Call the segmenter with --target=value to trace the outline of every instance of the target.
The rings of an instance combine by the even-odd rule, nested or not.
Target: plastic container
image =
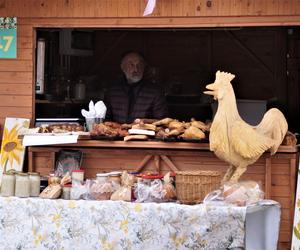
[[[1,190],[1,196],[7,197],[8,196],[14,196],[15,194],[15,175],[11,173],[3,173],[2,179]]]
[[[15,196],[20,197],[29,197],[30,195],[30,181],[29,177],[27,173],[18,173],[16,176],[15,192]]]
[[[62,199],[69,200],[70,200],[71,194],[71,190],[72,186],[71,184],[67,184],[63,186]]]
[[[103,122],[103,119],[101,118],[85,118],[86,124],[86,128],[88,132],[89,130],[89,132],[93,130],[94,124],[99,124]]]
[[[72,173],[71,178],[72,176],[72,185],[74,181],[76,181],[83,182],[84,180],[84,170],[78,169],[80,170],[73,170]]]
[[[29,172],[28,175],[29,173],[30,185],[30,196],[33,197],[38,197],[40,193],[40,187],[41,181],[39,173],[33,172]]]

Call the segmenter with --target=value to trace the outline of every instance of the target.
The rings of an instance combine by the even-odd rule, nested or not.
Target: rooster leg
[[[224,183],[230,180],[232,176],[236,169],[234,166],[230,166],[227,171],[223,178],[221,183],[223,184]]]
[[[240,166],[236,168],[236,170],[233,174],[230,179],[230,181],[237,182],[243,173],[246,172],[247,168],[247,166]]]

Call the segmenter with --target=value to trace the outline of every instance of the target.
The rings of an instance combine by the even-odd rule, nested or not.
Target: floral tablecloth
[[[89,201],[81,200],[75,201],[28,198],[24,199],[13,197],[6,198],[0,197],[0,249],[117,249],[211,249],[244,247],[246,207],[230,207],[199,205],[191,206],[168,203],[157,204],[153,203],[131,203],[119,201]]]

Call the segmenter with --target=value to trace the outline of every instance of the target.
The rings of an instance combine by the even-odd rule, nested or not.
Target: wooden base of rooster
[[[229,163],[230,167],[227,171],[222,182],[231,181],[237,181],[243,173],[247,170],[247,166],[256,162],[259,158],[266,150],[270,150],[271,154],[275,154],[283,140],[288,128],[287,122],[282,112],[274,108],[266,112],[261,122],[256,126],[252,126],[246,123],[239,115],[237,108],[235,95],[231,83],[235,75],[225,72],[217,71],[215,82],[206,86],[207,90],[203,93],[213,96],[215,100],[218,100],[218,108],[211,126],[209,139],[210,143],[210,150],[214,152],[217,157]]]

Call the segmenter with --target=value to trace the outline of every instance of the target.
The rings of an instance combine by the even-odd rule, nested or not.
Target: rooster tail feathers
[[[273,144],[270,149],[271,155],[275,154],[277,152],[278,148],[281,144],[286,134],[288,129],[288,125],[286,120],[284,116],[281,111],[275,108],[273,108],[266,112],[260,124],[255,127],[257,128],[255,128],[258,132],[263,134],[267,137],[273,140]]]

